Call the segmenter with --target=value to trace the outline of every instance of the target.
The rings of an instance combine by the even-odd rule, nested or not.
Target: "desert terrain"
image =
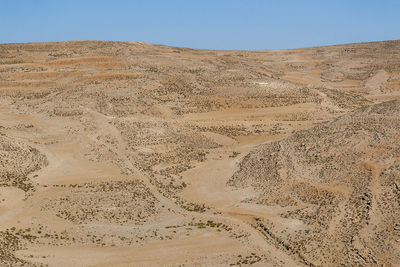
[[[357,266],[400,266],[400,40],[287,50],[243,51],[199,50],[135,42],[78,41],[0,45],[0,266]]]

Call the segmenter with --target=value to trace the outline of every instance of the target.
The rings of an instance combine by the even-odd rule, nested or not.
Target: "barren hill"
[[[308,130],[298,132],[282,140],[263,145],[247,155],[240,165],[240,170],[233,175],[230,184],[237,186],[245,186],[250,185],[260,192],[260,196],[250,201],[270,206],[279,206],[288,209],[278,214],[283,218],[264,218],[259,220],[259,227],[268,235],[310,264],[325,266],[343,265],[390,264],[394,266],[398,264],[399,247],[397,243],[400,236],[398,229],[400,218],[400,186],[400,138],[398,134],[400,130],[400,101],[396,100],[360,109],[330,122],[319,125]]]
[[[80,41],[0,45],[0,263],[4,265],[94,266],[224,265],[293,266],[360,266],[399,265],[399,151],[400,42],[394,41],[276,51],[228,51],[198,50],[147,44],[142,42],[114,42]]]

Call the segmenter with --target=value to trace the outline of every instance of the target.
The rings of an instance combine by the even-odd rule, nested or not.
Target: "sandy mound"
[[[47,165],[46,157],[37,150],[23,143],[4,136],[0,136],[0,186],[14,186],[26,191],[32,188],[32,186],[27,176],[31,173]]]
[[[17,237],[8,232],[2,232],[1,230],[0,235],[0,265],[7,266],[23,266],[27,264],[27,262],[18,258],[14,256],[13,252],[17,250],[22,248],[19,241]]]
[[[150,218],[155,216],[158,212],[160,208],[159,202],[145,185],[138,181],[130,181],[128,182],[105,182],[97,184],[70,185],[68,192],[63,193],[56,199],[52,199],[47,203],[43,205],[43,210],[51,210],[55,212],[56,216],[78,224],[87,223],[120,224],[143,224]]]
[[[343,116],[331,122],[319,125],[309,130],[299,132],[283,140],[261,146],[245,158],[229,183],[241,187],[251,186],[260,192],[259,198],[252,200],[270,206],[294,207],[291,211],[281,214],[282,218],[291,219],[296,225],[279,226],[267,220],[261,223],[260,230],[265,232],[303,259],[306,263],[325,266],[349,265],[382,264],[395,264],[400,251],[396,244],[400,236],[399,230],[400,214],[399,204],[400,198],[400,136],[400,100],[375,105]]]

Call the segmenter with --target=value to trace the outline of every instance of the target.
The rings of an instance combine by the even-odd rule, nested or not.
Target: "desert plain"
[[[242,51],[200,50],[134,42],[78,41],[0,45],[0,266],[358,266],[400,266],[400,41],[365,43],[286,50]]]

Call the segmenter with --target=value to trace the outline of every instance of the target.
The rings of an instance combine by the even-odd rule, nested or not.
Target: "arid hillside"
[[[268,266],[400,266],[400,168],[400,101],[400,41],[368,43],[278,51],[232,51],[198,50],[132,42],[80,41],[0,45],[0,265],[11,266],[112,266],[222,266],[245,265]]]
[[[243,187],[250,185],[260,192],[259,196],[249,201],[269,206],[279,206],[288,209],[280,214],[281,218],[270,218],[257,219],[260,230],[279,244],[300,257],[307,263],[324,266],[359,264],[397,265],[400,248],[397,242],[400,237],[400,233],[396,227],[400,221],[400,175],[400,99],[357,110],[330,122],[319,125],[308,130],[298,132],[283,140],[265,144],[248,154],[240,164],[239,171],[233,175],[230,184]]]

